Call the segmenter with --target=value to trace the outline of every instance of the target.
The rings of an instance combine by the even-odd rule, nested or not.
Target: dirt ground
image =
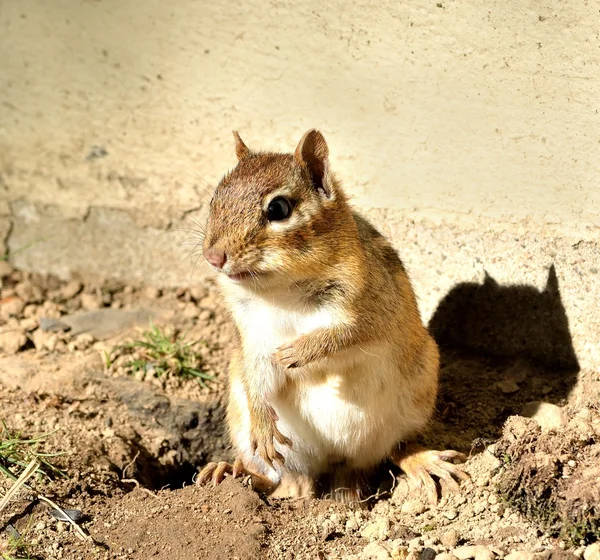
[[[169,290],[107,282],[92,284],[22,273],[0,262],[0,417],[10,430],[28,436],[50,433],[40,450],[65,453],[53,459],[66,476],[32,481],[34,488],[66,508],[82,510],[80,526],[91,538],[81,541],[70,525],[50,517],[47,506],[33,499],[25,489],[0,514],[0,559],[11,529],[25,536],[29,558],[62,559],[255,559],[431,559],[490,560],[496,557],[522,560],[575,557],[598,559],[599,510],[600,418],[597,374],[554,369],[530,356],[492,356],[449,345],[442,347],[442,382],[437,415],[423,441],[436,448],[455,448],[470,455],[464,469],[472,476],[458,494],[443,494],[438,506],[429,506],[423,497],[410,490],[401,474],[382,466],[380,491],[371,509],[358,509],[325,500],[273,500],[255,494],[245,481],[227,479],[217,488],[195,486],[194,475],[207,461],[231,459],[223,418],[223,401],[232,329],[210,280],[200,288]],[[151,322],[175,328],[193,342],[206,372],[215,377],[205,388],[195,380],[158,379],[149,371],[128,375],[119,361],[109,364],[106,357],[115,346],[134,337]],[[0,475],[0,494],[4,494],[12,483]]]

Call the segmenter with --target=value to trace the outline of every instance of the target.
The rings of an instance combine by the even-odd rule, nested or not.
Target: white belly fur
[[[286,310],[250,298],[241,306],[233,306],[235,319],[243,335],[244,363],[253,368],[261,367],[260,392],[279,414],[278,429],[293,441],[293,447],[276,446],[286,459],[285,466],[288,470],[315,476],[325,471],[332,462],[345,461],[348,466],[360,469],[372,467],[385,458],[394,444],[416,432],[423,424],[423,412],[415,408],[411,382],[401,378],[394,347],[374,346],[366,348],[354,348],[306,367],[286,371],[271,364],[270,356],[280,345],[316,328],[331,325],[342,318],[323,308],[299,311],[293,306]],[[246,396],[240,380],[232,380],[231,395],[246,421],[231,434],[235,444],[245,461],[275,479],[279,477],[250,451],[249,414]]]

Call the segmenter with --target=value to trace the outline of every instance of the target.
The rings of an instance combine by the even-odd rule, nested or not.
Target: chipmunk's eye
[[[275,197],[269,204],[267,210],[267,218],[270,222],[275,221],[279,221],[284,220],[290,216],[292,210],[292,206],[289,200],[283,197]]]

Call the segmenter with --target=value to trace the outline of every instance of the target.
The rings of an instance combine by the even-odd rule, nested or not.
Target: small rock
[[[209,321],[213,313],[209,310],[205,309],[200,312],[200,313],[198,317],[199,321],[204,322],[205,322]]]
[[[426,547],[421,551],[419,555],[418,560],[434,560],[436,556],[436,551],[431,548]]]
[[[435,560],[456,560],[456,558],[453,554],[449,553],[441,553],[437,555],[436,554]]]
[[[189,303],[186,303],[184,308],[182,312],[182,315],[186,318],[195,318],[199,315],[199,311],[200,311],[196,305],[192,302],[187,302]]]
[[[522,410],[522,416],[529,417],[536,421],[544,432],[545,431],[558,428],[564,425],[566,420],[562,408],[556,405],[550,403],[538,401],[534,401],[526,404]]]
[[[458,531],[454,529],[451,529],[442,534],[440,541],[442,545],[449,549],[454,549],[457,545],[460,539],[460,535]]]
[[[444,510],[443,515],[450,520],[456,519],[457,515],[458,517],[458,513],[456,510],[452,509],[446,511],[445,512]]]
[[[15,290],[18,296],[24,301],[28,303],[39,303],[44,299],[44,295],[40,287],[32,284],[28,282],[23,282],[16,286]]]
[[[403,541],[407,541],[416,537],[417,533],[407,526],[402,524],[395,524],[392,528],[390,532],[390,539],[402,539]]]
[[[15,296],[10,297],[0,301],[0,317],[6,320],[12,316],[20,316],[25,306],[25,302],[20,298]]]
[[[416,500],[409,500],[403,503],[401,507],[401,512],[416,515],[423,513],[427,508],[422,501],[414,499]]]
[[[75,350],[83,350],[88,348],[96,341],[93,335],[89,333],[83,333],[75,338],[73,341]]]
[[[202,298],[198,303],[200,307],[205,308],[212,309],[214,308],[216,303],[215,299],[215,295],[209,294]]]
[[[506,379],[497,383],[498,388],[505,394],[510,394],[518,392],[521,389],[513,379]]]
[[[484,512],[488,507],[486,503],[480,501],[473,504],[473,512],[477,515],[478,515]]]
[[[493,552],[489,549],[484,546],[477,546],[477,550],[478,549],[476,553],[475,560],[493,560],[495,556]]]
[[[359,526],[359,525],[355,518],[353,517],[349,517],[345,524],[346,530],[346,531],[351,532],[358,530]]]
[[[98,298],[95,294],[84,293],[80,295],[81,301],[81,305],[83,309],[93,311],[91,310],[96,310],[100,308],[100,302]]]
[[[78,281],[72,280],[65,285],[61,288],[60,293],[61,297],[66,300],[72,299],[74,297],[80,292],[82,288],[82,284]]]
[[[160,290],[155,287],[149,286],[148,286],[143,289],[142,294],[144,298],[153,300],[158,298],[160,295]]]
[[[62,314],[61,310],[57,304],[47,299],[43,304],[43,305],[37,308],[37,316],[40,318],[45,316],[49,318],[56,319],[60,318]]]
[[[377,542],[372,542],[365,547],[360,555],[360,560],[386,560],[390,558],[388,550],[381,544]]]
[[[56,345],[58,341],[58,335],[55,333],[45,331],[39,328],[33,332],[32,339],[36,350],[40,351],[46,349],[52,351],[56,348]]]
[[[422,546],[423,542],[421,537],[417,537],[410,539],[408,542],[408,547],[410,551],[414,551]]]
[[[17,353],[26,343],[27,339],[26,335],[22,332],[18,330],[11,330],[0,334],[0,347],[9,355],[13,355]]]
[[[584,560],[600,560],[600,542],[597,542],[588,546],[587,546],[583,554]]]
[[[331,537],[335,531],[335,523],[329,519],[326,519],[323,523],[321,529],[321,540],[325,541]]]
[[[34,304],[30,304],[26,305],[22,313],[25,318],[37,318],[37,314],[38,306]]]
[[[0,278],[9,276],[14,270],[14,269],[10,263],[6,261],[2,260],[0,260]]]
[[[515,551],[505,556],[505,560],[535,560],[535,554],[530,552],[522,551]]]
[[[190,288],[189,292],[191,297],[194,301],[198,302],[203,298],[205,297],[206,293],[204,288],[198,287],[194,287]]]
[[[19,325],[22,330],[25,331],[32,331],[38,327],[38,323],[39,323],[37,319],[33,317],[29,317],[20,321]]]
[[[494,556],[493,552],[492,552],[484,546],[480,545],[474,545],[470,546],[464,546],[454,549],[453,554],[460,560],[467,560],[471,559],[480,560],[493,560]]]
[[[366,525],[360,533],[363,538],[371,540],[380,540],[384,539],[389,536],[389,520],[383,517]]]

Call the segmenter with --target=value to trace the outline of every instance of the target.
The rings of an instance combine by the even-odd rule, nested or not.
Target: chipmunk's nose
[[[210,264],[219,269],[222,269],[225,264],[227,260],[226,254],[223,250],[212,247],[214,248],[204,249],[203,254],[206,259]]]

